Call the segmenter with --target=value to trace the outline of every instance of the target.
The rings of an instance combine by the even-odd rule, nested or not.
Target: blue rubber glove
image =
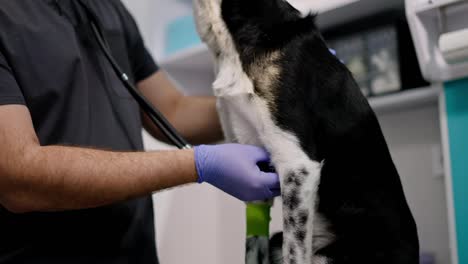
[[[235,197],[243,201],[253,201],[269,199],[280,195],[280,187],[279,176],[275,173],[270,173],[261,171],[257,164],[262,163],[269,162],[269,155],[264,149],[252,146],[236,144],[227,144],[223,145],[217,145],[213,146],[203,145],[195,147],[195,160],[197,172],[199,177],[198,182],[201,183],[206,182]]]

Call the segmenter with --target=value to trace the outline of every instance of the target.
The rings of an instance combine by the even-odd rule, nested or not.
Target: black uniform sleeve
[[[117,2],[119,12],[122,19],[123,26],[125,31],[125,36],[127,43],[128,49],[128,53],[130,57],[130,61],[135,80],[136,83],[148,77],[159,70],[159,68],[146,47],[138,27],[134,19],[124,5],[123,5],[120,0]]]
[[[24,105],[25,101],[23,95],[15,78],[12,70],[2,53],[0,51],[0,105],[15,104],[20,104]]]

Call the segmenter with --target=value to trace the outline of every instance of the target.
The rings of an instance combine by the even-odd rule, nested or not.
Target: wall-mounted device
[[[447,63],[452,64],[456,64],[466,62],[468,62],[468,28],[466,29],[460,30],[443,34],[439,40],[439,47],[443,57],[446,59]]]
[[[438,82],[452,80],[468,76],[468,0],[413,0],[411,1],[406,1],[406,10],[409,23],[415,44],[419,61],[423,74],[427,80]]]

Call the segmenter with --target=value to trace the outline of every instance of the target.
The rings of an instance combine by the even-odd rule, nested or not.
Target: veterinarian
[[[151,192],[195,182],[206,182],[244,201],[267,199],[279,194],[279,182],[277,174],[261,172],[256,163],[269,160],[268,154],[261,148],[233,144],[212,146],[202,145],[192,150],[143,152],[141,129],[143,125],[155,138],[164,139],[161,134],[140,111],[136,103],[112,71],[91,33],[89,19],[76,0],[34,0],[1,1],[0,10],[0,263],[45,263],[50,264],[89,263],[157,263]],[[85,1],[99,17],[114,57],[143,94],[158,108],[185,137],[196,145],[221,139],[222,134],[215,108],[215,98],[184,97],[149,55],[134,20],[122,4],[116,0]]]

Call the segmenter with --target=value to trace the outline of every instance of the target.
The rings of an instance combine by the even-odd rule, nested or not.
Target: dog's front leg
[[[256,96],[251,102],[256,106],[256,112],[259,116],[258,124],[260,124],[258,129],[262,141],[271,155],[271,160],[277,171],[280,177],[281,183],[283,214],[283,264],[321,264],[320,260],[314,257],[313,247],[314,223],[317,217],[316,212],[316,205],[318,201],[317,192],[321,174],[322,164],[309,158],[302,148],[297,137],[293,134],[277,126],[272,117],[270,107],[266,100]]]
[[[316,216],[315,211],[315,207],[317,200],[317,192],[320,175],[320,171],[321,165],[316,162],[310,161],[305,164],[302,164],[290,169],[283,170],[282,177],[283,219],[284,236],[283,251],[283,263],[288,264],[309,264],[313,263],[313,224]]]

